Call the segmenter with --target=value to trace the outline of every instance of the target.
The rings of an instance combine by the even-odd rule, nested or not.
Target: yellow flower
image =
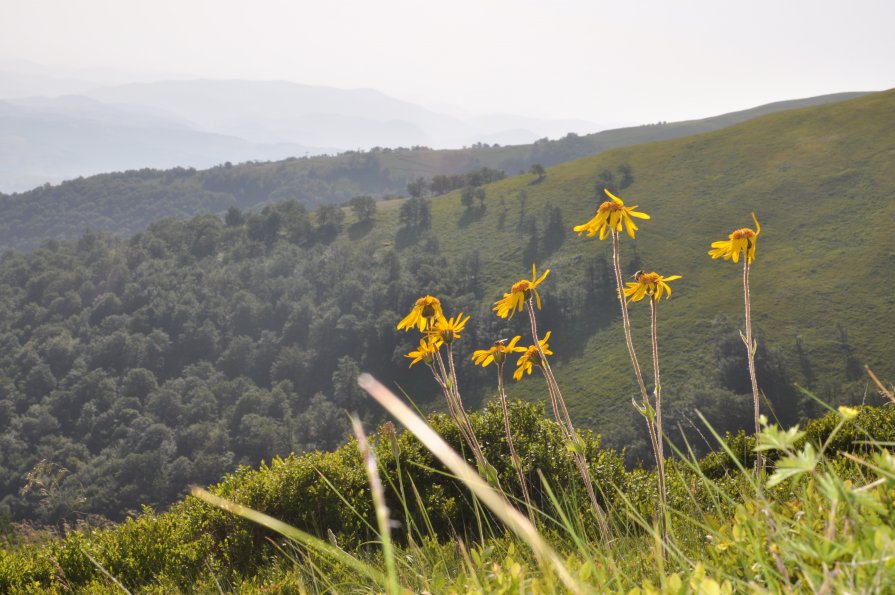
[[[599,207],[596,216],[585,224],[576,226],[572,229],[580,235],[586,231],[589,238],[599,233],[599,240],[605,239],[608,231],[621,232],[623,223],[628,234],[633,240],[638,229],[631,218],[650,219],[650,216],[644,213],[634,211],[638,206],[626,207],[623,201],[611,193],[608,189],[604,189],[605,194],[612,200],[603,202]]]
[[[462,312],[455,317],[448,319],[443,317],[438,318],[433,326],[428,332],[430,341],[439,345],[446,342],[449,346],[455,339],[460,339],[460,334],[464,329],[466,324],[470,318],[468,315],[464,320]]]
[[[417,326],[422,333],[425,330],[428,322],[432,319],[438,319],[443,318],[443,315],[440,301],[436,298],[430,295],[426,295],[415,302],[415,306],[411,311],[397,326],[397,330],[409,330]]]
[[[409,365],[411,367],[421,361],[425,362],[427,365],[431,365],[434,360],[434,356],[440,346],[424,338],[421,337],[418,350],[406,354],[405,357],[413,359]]]
[[[859,415],[861,409],[845,406],[838,406],[838,410],[845,420],[849,420],[853,419]]]
[[[760,226],[753,212],[752,217],[756,227],[754,231],[748,228],[739,229],[730,234],[728,240],[714,242],[710,245],[714,248],[707,253],[714,259],[723,258],[726,260],[732,259],[734,263],[738,263],[740,252],[742,252],[746,255],[748,264],[750,264],[755,260],[756,240],[760,232]]]
[[[534,263],[532,266],[532,278],[530,281],[526,279],[521,280],[512,286],[510,293],[505,293],[503,298],[494,303],[493,311],[496,311],[498,316],[503,318],[512,317],[516,311],[521,311],[528,300],[534,295],[536,302],[537,308],[541,310],[541,300],[536,288],[546,277],[549,273],[551,269],[548,269],[538,278],[536,274],[536,269]]]
[[[523,347],[515,345],[522,337],[516,336],[508,342],[505,340],[498,340],[488,350],[476,350],[471,358],[476,365],[480,365],[485,368],[493,362],[495,362],[499,365],[503,364],[507,354],[517,352],[523,352],[527,350]]]
[[[680,279],[681,275],[673,275],[668,277],[664,277],[655,272],[647,273],[639,271],[634,275],[636,282],[628,282],[623,294],[630,299],[627,301],[640,301],[647,295],[651,296],[653,300],[657,301],[662,298],[663,293],[667,292],[666,298],[670,297],[672,292],[670,287],[666,282]]]
[[[531,374],[534,365],[543,365],[536,345],[531,345],[526,349],[524,353],[517,362],[517,368],[514,374],[514,378],[518,381],[522,379],[524,373]],[[552,332],[547,331],[544,337],[538,341],[545,355],[554,355],[549,349],[547,342]]]

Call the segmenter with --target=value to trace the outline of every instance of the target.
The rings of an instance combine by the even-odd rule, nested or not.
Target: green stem
[[[754,423],[756,439],[760,431],[760,399],[755,367],[755,347],[753,337],[751,319],[751,298],[749,282],[749,263],[748,256],[744,254],[743,282],[744,290],[745,318],[746,334],[745,341],[747,350],[748,362],[748,366],[753,398]],[[757,455],[754,470],[758,476],[764,468],[764,456],[760,451]]]

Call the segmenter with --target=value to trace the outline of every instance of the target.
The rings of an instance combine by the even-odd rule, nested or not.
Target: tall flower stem
[[[453,368],[453,358],[449,347],[450,374],[439,351],[435,355],[435,360],[438,366],[438,370],[431,366],[434,377],[441,388],[449,407],[450,414],[474,456],[477,464],[483,472],[488,467],[480,444],[469,421],[468,417],[462,404],[457,387],[456,378]]]
[[[662,436],[657,430],[654,416],[649,412],[652,408],[632,339],[629,314],[624,292],[624,285],[620,268],[619,245],[619,232],[612,229],[613,261],[613,266],[617,288],[617,294],[619,301],[622,315],[624,334],[629,355],[641,395],[644,415],[657,467],[657,472],[660,476],[660,495],[664,491],[664,475],[661,471],[664,467],[662,455],[663,451]],[[663,498],[663,503],[662,517],[665,513]],[[659,385],[657,375],[657,390]]]
[[[537,349],[540,360],[539,366],[546,380],[556,421],[563,433],[564,437],[574,448],[574,460],[582,479],[599,525],[604,542],[609,540],[609,529],[605,513],[597,500],[593,481],[585,455],[581,447],[582,443],[576,433],[563,398],[539,340],[535,315],[531,296],[526,302],[530,322],[533,344]]]
[[[748,367],[753,397],[753,405],[755,434],[757,438],[760,431],[760,424],[759,420],[760,414],[759,408],[760,402],[758,386],[755,367],[755,355],[756,347],[753,338],[751,319],[751,301],[749,281],[749,257],[744,257],[743,279],[744,293],[745,317],[746,335],[744,340],[746,345],[748,358]],[[764,468],[764,457],[760,451],[756,458],[754,470],[757,477]]]
[[[657,334],[657,301],[650,296],[651,318],[651,331],[652,353],[654,376],[655,420],[653,426],[655,434],[655,444],[657,452],[657,472],[659,487],[660,504],[664,515],[667,502],[664,448],[664,440],[663,427],[659,357]]]
[[[619,245],[619,232],[611,230],[613,246],[613,265],[617,289],[617,294],[620,304],[622,315],[624,332],[629,356],[631,360],[635,375],[644,403],[649,403],[648,394],[634,346],[631,334],[631,328],[629,315],[627,305],[624,294],[624,285],[620,268]]]
[[[519,480],[525,502],[529,511],[529,515],[533,521],[534,510],[531,502],[526,479],[523,470],[520,457],[518,455],[513,442],[509,416],[508,405],[503,382],[503,362],[497,362],[498,380],[498,395],[503,417],[509,452]]]

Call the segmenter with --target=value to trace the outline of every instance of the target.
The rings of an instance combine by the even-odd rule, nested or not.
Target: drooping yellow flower
[[[523,352],[527,350],[523,347],[515,345],[522,337],[516,336],[508,342],[505,340],[498,340],[488,350],[476,350],[471,358],[476,365],[480,365],[485,368],[492,363],[503,364],[507,354],[517,352]]]
[[[455,317],[448,319],[443,317],[438,318],[434,324],[427,333],[430,337],[430,341],[437,343],[439,346],[443,343],[451,344],[456,339],[460,339],[460,334],[464,329],[466,324],[470,318],[468,315],[464,320],[462,312]]]
[[[536,345],[531,345],[526,349],[524,353],[517,362],[517,368],[514,373],[514,377],[517,381],[521,380],[525,373],[530,375],[534,365],[541,366],[542,362]],[[554,355],[549,349],[547,342],[551,334],[551,331],[547,331],[544,337],[538,341],[544,354],[547,355]]]
[[[397,326],[397,330],[409,330],[417,326],[422,333],[425,330],[430,320],[435,321],[443,317],[443,314],[440,301],[436,298],[430,295],[426,295],[415,302],[415,306],[411,311]]]
[[[532,266],[532,278],[530,281],[526,279],[521,280],[512,286],[510,293],[505,293],[503,298],[494,303],[493,311],[496,311],[498,316],[503,318],[512,317],[517,311],[521,311],[528,300],[534,295],[536,302],[537,308],[541,310],[541,300],[536,288],[546,277],[549,273],[551,269],[548,269],[538,278],[536,274],[536,269],[534,263]]]
[[[440,346],[422,337],[419,342],[419,347],[416,351],[412,351],[405,355],[406,358],[411,358],[412,360],[408,367],[411,367],[421,361],[430,366],[434,360],[434,356]]]
[[[730,234],[728,240],[719,241],[711,243],[712,249],[708,253],[713,259],[722,258],[726,260],[732,259],[734,263],[738,262],[741,252],[746,255],[748,264],[750,264],[755,260],[756,242],[757,238],[760,233],[760,225],[753,211],[752,216],[756,226],[754,231],[748,228],[739,229]]]
[[[650,295],[653,300],[657,301],[662,298],[663,293],[667,293],[666,298],[670,297],[672,292],[670,287],[666,282],[680,279],[681,275],[675,275],[664,277],[655,272],[646,273],[639,270],[635,275],[636,282],[628,282],[624,293],[629,302],[642,300],[646,295]]]
[[[621,232],[623,223],[628,234],[633,239],[638,228],[631,218],[650,219],[648,214],[636,212],[637,206],[626,207],[623,201],[611,193],[608,189],[604,189],[605,194],[612,200],[603,202],[599,207],[596,216],[585,224],[576,226],[572,229],[580,235],[586,232],[589,238],[599,233],[599,239],[604,240],[608,231]]]

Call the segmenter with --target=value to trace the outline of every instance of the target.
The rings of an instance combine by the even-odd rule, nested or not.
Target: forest
[[[0,476],[0,506],[7,517],[57,525],[82,519],[120,520],[144,504],[162,509],[182,496],[189,485],[210,483],[241,465],[254,466],[277,455],[336,447],[347,438],[347,411],[356,411],[372,423],[384,418],[359,390],[354,379],[364,370],[390,377],[425,408],[439,407],[431,381],[417,369],[407,370],[404,355],[414,347],[412,340],[394,329],[400,315],[422,290],[477,318],[466,339],[481,346],[510,331],[505,322],[490,316],[479,249],[452,258],[441,254],[438,237],[432,233],[429,199],[409,199],[400,206],[392,243],[364,237],[377,215],[375,200],[361,197],[347,210],[327,206],[309,214],[299,202],[283,202],[249,214],[232,207],[223,218],[206,214],[186,220],[163,219],[126,241],[91,231],[72,242],[49,240],[32,252],[7,252],[0,260]],[[690,439],[699,438],[690,420],[696,406],[724,432],[748,427],[747,380],[743,373],[740,342],[732,320],[720,316],[714,323],[715,373],[690,382],[668,413]],[[577,278],[565,280],[552,291],[544,322],[571,345],[610,323],[613,297],[606,258],[595,258]],[[791,386],[783,358],[763,342],[757,356],[763,387],[783,420],[792,421],[801,415],[800,399]],[[529,229],[525,258],[546,258],[567,235],[560,211],[549,207],[520,221],[520,230]],[[458,371],[470,405],[475,408],[491,393],[486,376],[464,357]],[[644,437],[607,430],[608,443],[627,447],[629,465],[646,454]],[[587,315],[595,303],[605,316]],[[548,221],[540,232],[534,219]],[[638,428],[631,412],[630,428]]]

